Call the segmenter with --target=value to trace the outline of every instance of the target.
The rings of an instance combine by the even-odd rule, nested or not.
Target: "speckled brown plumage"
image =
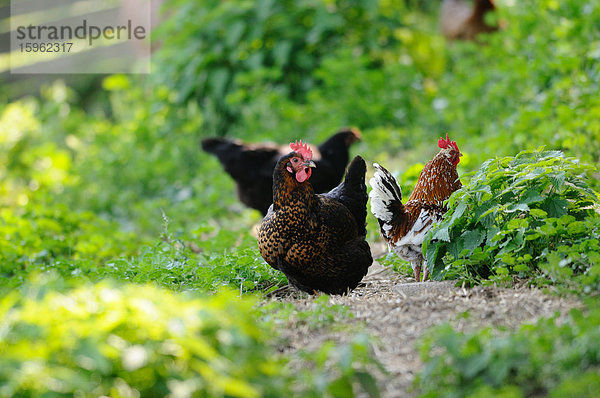
[[[315,194],[309,180],[299,183],[295,178],[293,173],[287,170],[290,158],[299,155],[292,153],[279,159],[273,175],[273,204],[261,224],[258,233],[258,244],[260,252],[265,261],[286,275],[290,283],[302,290],[312,293],[316,290],[331,294],[342,294],[356,287],[372,263],[370,248],[365,239],[365,225],[367,196],[364,181],[366,166],[363,158],[357,157],[349,165],[345,180],[337,187],[329,193],[320,195]]]

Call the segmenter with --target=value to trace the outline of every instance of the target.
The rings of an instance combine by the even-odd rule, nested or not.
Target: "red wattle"
[[[296,177],[297,181],[301,183],[309,179],[312,171],[309,167],[308,172],[306,172],[304,168],[300,170],[296,173]]]

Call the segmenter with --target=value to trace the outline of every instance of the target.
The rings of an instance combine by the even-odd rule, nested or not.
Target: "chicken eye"
[[[294,163],[298,163],[298,158],[293,158],[292,161]]]

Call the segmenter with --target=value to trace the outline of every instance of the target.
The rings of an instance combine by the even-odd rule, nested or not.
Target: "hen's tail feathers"
[[[335,188],[324,195],[341,203],[349,209],[355,220],[359,229],[359,235],[366,235],[366,219],[367,211],[366,207],[368,198],[365,182],[366,164],[362,157],[356,156],[349,165],[344,180]]]
[[[366,164],[363,158],[357,155],[352,161],[348,167],[344,182],[348,187],[358,191],[362,191],[366,194],[365,176],[366,172]]]
[[[215,155],[223,166],[226,172],[230,174],[238,182],[247,180],[247,169],[244,165],[243,161],[244,151],[244,146],[239,142],[225,138],[216,137],[203,139],[201,145],[203,150],[208,153]]]
[[[383,167],[374,162],[375,173],[369,182],[372,188],[370,193],[371,203],[371,211],[378,220],[382,228],[393,220],[395,212],[403,210],[402,195],[395,178]]]

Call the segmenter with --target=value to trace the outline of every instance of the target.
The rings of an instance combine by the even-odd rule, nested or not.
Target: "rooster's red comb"
[[[298,153],[302,156],[305,161],[311,160],[312,158],[312,152],[307,143],[304,143],[300,140],[299,142],[298,140],[295,142],[290,143],[290,147],[294,152]]]
[[[438,146],[443,149],[450,147],[450,146],[454,148],[455,150],[460,152],[455,141],[451,141],[449,138],[448,132],[445,140],[442,136],[438,141]]]

